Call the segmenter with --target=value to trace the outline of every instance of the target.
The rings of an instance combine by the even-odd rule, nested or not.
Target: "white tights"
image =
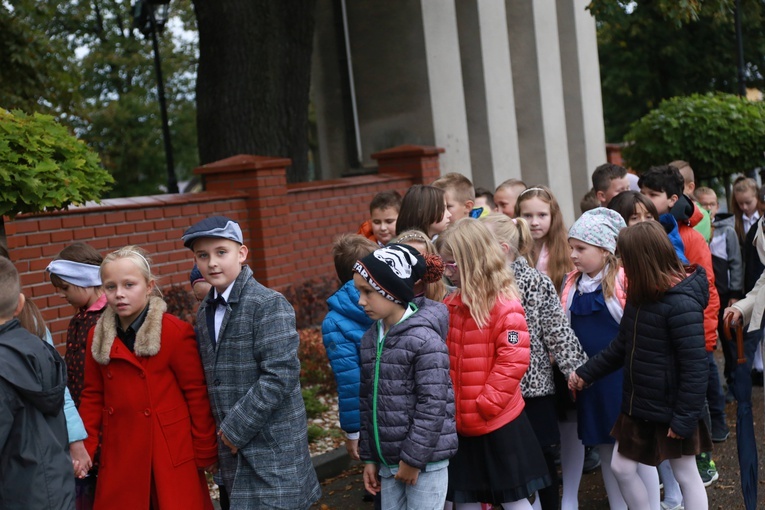
[[[609,444],[600,444],[598,448],[601,461],[601,471],[609,503],[610,510],[627,510],[628,506],[623,496],[621,488],[612,467],[613,457],[615,453],[615,445]],[[658,474],[656,468],[642,464],[638,464],[636,473],[639,478],[647,489],[649,508],[651,510],[660,510],[660,494]]]
[[[562,491],[561,510],[578,510],[579,506],[578,501],[578,492],[581,480],[585,454],[585,449],[581,441],[578,436],[576,415],[576,411],[572,411],[567,417],[568,421],[558,421],[561,440],[561,451]]]
[[[500,504],[504,510],[531,510],[532,508],[531,504],[526,499],[522,499],[514,502],[508,502]],[[454,504],[454,510],[482,510],[482,503],[461,503],[459,504]]]
[[[658,478],[655,468],[650,468],[653,472],[653,476],[647,476],[648,484],[639,473],[641,464],[625,457],[618,452],[618,440],[614,447],[611,465],[613,473],[617,480],[625,501],[631,510],[640,510],[658,508],[653,505],[654,500],[659,497]],[[708,508],[707,496],[697,468],[694,456],[684,456],[679,459],[671,459],[670,463],[683,493],[686,508],[704,510]],[[653,477],[657,478],[655,488],[653,484]]]

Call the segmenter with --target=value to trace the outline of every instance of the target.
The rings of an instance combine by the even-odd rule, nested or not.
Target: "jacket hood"
[[[735,228],[735,218],[733,214],[727,213],[721,213],[716,215],[713,224],[716,228],[723,226],[730,226],[731,228]]]
[[[679,223],[688,225],[695,211],[695,206],[691,200],[686,195],[682,194],[678,199],[669,212],[677,221]]]
[[[448,310],[444,304],[422,297],[416,297],[413,302],[418,308],[417,312],[410,316],[405,321],[395,326],[399,334],[418,327],[427,327],[434,330],[444,339],[446,338],[448,329],[449,317]]]
[[[361,306],[358,305],[359,293],[354,284],[352,279],[343,285],[331,296],[327,299],[328,309],[350,319],[359,324],[364,324],[370,326],[373,322],[366,314]]]
[[[55,416],[59,414],[63,409],[66,374],[65,364],[54,348],[21,327],[16,318],[0,327],[0,377],[13,387],[25,399],[43,414]]]
[[[705,271],[703,267],[696,265],[686,267],[686,278],[671,288],[667,290],[666,294],[677,294],[686,296],[697,301],[705,309],[709,299],[709,286]]]

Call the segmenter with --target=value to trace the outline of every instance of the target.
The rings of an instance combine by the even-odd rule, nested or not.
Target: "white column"
[[[440,158],[442,173],[459,172],[471,179],[472,174],[465,102],[460,61],[460,53],[454,0],[421,0],[422,15],[431,106],[435,139],[435,144],[446,149]]]

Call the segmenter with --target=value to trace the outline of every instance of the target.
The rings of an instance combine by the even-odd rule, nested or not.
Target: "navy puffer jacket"
[[[361,339],[361,362],[362,366],[360,396],[361,430],[359,449],[361,460],[377,462],[397,467],[400,460],[422,470],[429,463],[448,459],[456,453],[458,442],[456,431],[454,395],[449,370],[449,357],[445,341],[448,328],[448,312],[444,304],[417,297],[414,302],[418,310],[404,321],[390,328],[383,342],[378,361],[378,327],[376,322]]]
[[[682,437],[690,437],[697,426],[704,406],[708,377],[708,364],[705,345],[703,312],[708,300],[708,285],[704,268],[694,267],[685,279],[667,291],[661,300],[636,307],[627,303],[617,338],[606,348],[575,371],[587,384],[624,366],[624,379],[621,411],[631,416],[652,422],[668,424],[675,433]]]

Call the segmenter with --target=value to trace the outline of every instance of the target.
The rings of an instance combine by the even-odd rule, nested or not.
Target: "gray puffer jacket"
[[[445,341],[448,328],[448,312],[445,305],[423,298],[415,298],[417,312],[390,329],[379,346],[377,322],[363,335],[361,342],[361,362],[362,366],[360,394],[361,429],[359,451],[362,460],[378,462],[393,467],[401,461],[423,470],[427,464],[448,459],[456,453],[458,442],[456,431],[454,395],[449,370],[449,357]]]

